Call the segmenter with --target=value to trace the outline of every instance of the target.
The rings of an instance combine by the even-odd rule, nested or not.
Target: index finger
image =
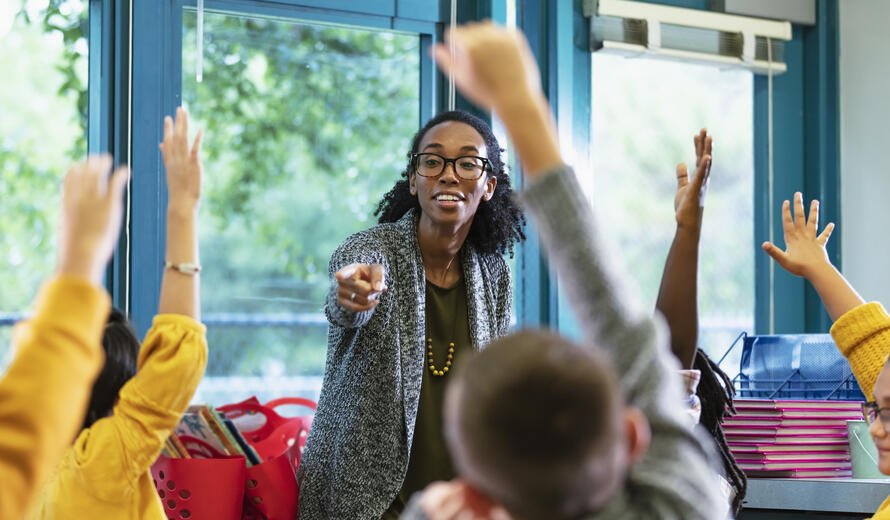
[[[384,289],[385,269],[383,265],[379,264],[375,264],[370,266],[370,284],[372,288],[376,291],[380,291]]]
[[[340,281],[351,278],[362,264],[354,263],[343,267],[334,274],[335,278]]]

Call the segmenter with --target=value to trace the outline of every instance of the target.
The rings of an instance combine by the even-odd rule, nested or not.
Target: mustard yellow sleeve
[[[13,332],[14,359],[0,382],[0,503],[0,518],[7,519],[21,518],[40,485],[49,477],[81,427],[93,383],[104,362],[101,337],[110,309],[110,299],[105,291],[78,277],[58,277],[45,283],[35,301],[33,317],[17,325]]]
[[[137,374],[122,387],[118,401],[111,416],[101,419],[81,434],[74,446],[74,469],[86,488],[91,490],[97,497],[109,500],[117,500],[130,491],[141,474],[145,473],[158,456],[166,439],[175,427],[189,403],[203,375],[207,360],[206,327],[200,323],[185,316],[168,314],[156,316],[140,350]]]
[[[884,365],[890,352],[890,316],[880,303],[873,302],[861,305],[847,312],[835,322],[830,331],[835,342],[843,355],[847,358],[863,392],[868,400],[872,400],[875,382]]]

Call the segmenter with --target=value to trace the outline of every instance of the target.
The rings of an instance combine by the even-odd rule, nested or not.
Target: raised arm
[[[696,157],[696,169],[690,181],[685,163],[679,164],[676,169],[678,186],[675,198],[676,230],[666,261],[655,308],[664,315],[670,331],[672,351],[685,369],[692,368],[697,347],[698,329],[697,281],[700,237],[704,202],[710,171],[710,163],[701,168],[704,156],[712,157],[712,139],[704,128],[694,138]]]
[[[168,193],[168,213],[165,266],[157,266],[164,270],[157,314],[140,350],[137,374],[122,387],[112,415],[96,422],[90,427],[89,435],[80,435],[75,445],[75,458],[85,479],[101,480],[104,485],[95,487],[102,500],[121,501],[122,489],[131,489],[139,479],[145,479],[150,465],[157,457],[165,440],[176,425],[192,397],[203,374],[207,359],[206,328],[200,323],[199,264],[197,234],[197,214],[201,188],[202,169],[199,154],[201,131],[190,148],[188,140],[188,114],[180,107],[175,119],[165,118],[164,140],[160,147],[165,162]]]
[[[863,299],[831,263],[827,254],[826,245],[835,226],[831,222],[818,234],[818,226],[819,200],[813,200],[810,205],[809,217],[805,216],[802,193],[798,192],[794,196],[792,216],[791,202],[784,200],[782,208],[782,221],[786,250],[782,250],[770,242],[764,242],[762,247],[779,265],[792,274],[803,277],[811,283],[819,295],[832,320],[836,321],[847,312],[865,303]]]
[[[197,219],[201,188],[202,166],[200,159],[200,143],[203,131],[198,131],[193,144],[189,148],[189,115],[184,109],[178,107],[175,121],[168,115],[164,122],[164,142],[159,145],[165,165],[168,193],[165,267],[163,271],[158,310],[158,314],[180,314],[200,321],[199,272],[199,258],[197,228]]]
[[[110,299],[102,287],[102,275],[116,243],[121,224],[122,196],[128,177],[127,169],[119,169],[108,181],[108,174],[112,161],[110,157],[91,157],[85,162],[72,166],[65,178],[61,227],[59,235],[59,258],[55,276],[43,286],[35,302],[33,317],[15,327],[13,346],[16,355],[0,382],[0,479],[0,518],[21,518],[39,486],[57,465],[82,424],[83,412],[89,400],[92,384],[103,363],[101,336],[110,308]]]
[[[677,365],[660,336],[657,320],[635,307],[621,287],[620,269],[601,245],[600,234],[592,209],[570,168],[562,163],[552,116],[539,86],[538,71],[523,34],[485,24],[473,24],[449,31],[448,38],[456,48],[453,58],[444,44],[436,48],[436,60],[446,71],[453,70],[460,91],[485,108],[493,108],[503,121],[530,179],[522,199],[536,223],[553,266],[562,277],[567,296],[587,337],[597,343],[613,361],[627,403],[643,411],[651,424],[652,444],[643,459],[630,467],[623,494],[602,512],[601,518],[616,518],[620,509],[623,518],[680,518],[708,520],[724,517],[727,507],[716,487],[705,444],[687,428],[683,414]],[[696,174],[704,176],[711,157],[704,154]]]
[[[764,242],[763,249],[782,267],[792,274],[803,277],[812,283],[834,323],[830,331],[840,351],[848,360],[860,386],[866,396],[871,398],[876,381],[885,363],[890,343],[890,317],[879,303],[865,304],[864,300],[831,263],[825,248],[835,225],[830,223],[818,234],[818,215],[819,203],[816,199],[811,202],[809,216],[805,216],[802,194],[798,192],[794,195],[792,215],[792,203],[785,199],[782,209],[782,219],[786,250],[782,250],[770,242]]]

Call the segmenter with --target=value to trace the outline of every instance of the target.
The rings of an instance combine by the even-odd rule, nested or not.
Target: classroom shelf
[[[766,511],[838,513],[855,515],[859,518],[873,514],[882,502],[890,495],[890,480],[870,479],[749,479],[747,496],[741,518],[755,518],[743,513],[753,510]],[[756,518],[769,518],[758,514]]]

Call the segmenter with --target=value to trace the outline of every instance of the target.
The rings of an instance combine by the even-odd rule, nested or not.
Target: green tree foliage
[[[15,5],[6,7],[2,16],[11,16],[0,30],[0,70],[7,71],[0,94],[3,115],[0,119],[0,206],[4,216],[0,223],[0,313],[20,313],[26,311],[40,283],[51,273],[54,263],[54,244],[58,215],[60,180],[72,158],[82,156],[86,147],[86,1],[74,0],[63,1],[53,0],[42,6],[25,8],[26,3],[16,1]],[[7,348],[9,335],[9,327],[0,327],[0,354]]]
[[[204,144],[205,190],[201,213],[201,239],[204,313],[209,317],[223,313],[250,314],[257,318],[314,318],[321,323],[302,327],[244,326],[210,326],[209,333],[211,348],[209,375],[321,374],[324,365],[326,330],[321,309],[329,286],[328,261],[334,249],[346,236],[374,224],[372,212],[383,193],[390,188],[406,165],[409,142],[419,123],[419,38],[412,35],[215,14],[205,14],[202,81],[196,82],[196,14],[187,11],[184,16],[183,61],[183,102],[206,133]]]

